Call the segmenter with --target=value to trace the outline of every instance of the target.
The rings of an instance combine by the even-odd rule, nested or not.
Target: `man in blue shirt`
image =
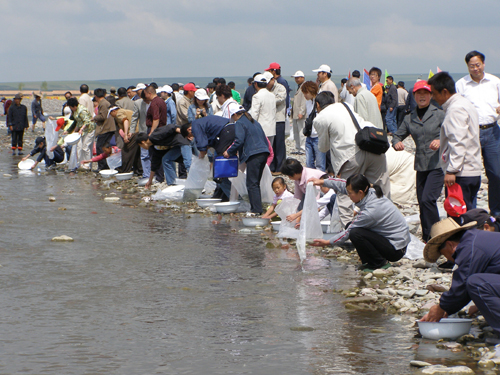
[[[424,321],[437,322],[442,318],[457,312],[465,306],[472,300],[491,327],[500,335],[500,233],[474,229],[466,230],[480,224],[474,221],[461,226],[452,219],[448,218],[433,225],[431,232],[431,238],[424,249],[424,259],[429,262],[435,262],[442,255],[455,264],[451,286],[450,290],[442,294],[439,304],[433,306],[421,320]]]

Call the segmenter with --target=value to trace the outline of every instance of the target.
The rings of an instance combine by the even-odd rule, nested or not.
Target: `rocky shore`
[[[411,260],[404,258],[398,262],[394,262],[390,268],[385,270],[375,270],[371,273],[364,274],[358,270],[359,280],[358,285],[353,289],[327,291],[345,296],[343,303],[346,309],[353,311],[382,311],[386,313],[406,317],[409,323],[424,315],[430,307],[439,302],[440,294],[449,289],[452,275],[449,270],[442,270],[438,266],[443,260],[435,264],[426,263],[423,259]],[[98,196],[106,202],[132,205],[158,211],[168,211],[190,215],[198,214],[213,218],[213,223],[218,224],[225,221],[240,221],[243,214],[218,215],[213,213],[208,209],[201,209],[194,203],[153,201],[149,198],[159,189],[167,186],[156,183],[151,190],[147,190],[137,184],[138,178],[126,181],[117,181],[103,178],[98,174],[83,170],[77,172],[77,176],[88,179],[89,183],[99,188]],[[456,352],[461,351],[476,361],[483,374],[493,374],[500,369],[500,350],[499,339],[481,317],[475,319],[470,334],[461,337],[455,341],[441,340],[435,344],[440,349]],[[348,245],[343,247],[324,248],[319,250],[312,248],[308,249],[309,255],[345,263],[354,269],[360,262],[355,250]],[[473,370],[466,366],[447,367],[418,361],[413,361],[412,366],[420,367],[419,374],[474,374]],[[259,229],[260,236],[266,247],[293,249],[295,240],[278,239],[270,226]],[[10,152],[10,137],[6,135],[5,121],[0,121],[0,152]],[[25,150],[29,151],[34,144],[35,137],[41,135],[41,126],[38,124],[36,133],[25,132]],[[478,198],[478,207],[487,207],[487,182],[483,175],[483,181]],[[406,217],[418,214],[418,205],[413,204],[399,207]],[[60,110],[61,102],[45,100],[44,104],[46,113],[50,103],[50,111],[55,114]],[[293,141],[287,140],[287,149],[289,157],[295,157],[305,165],[305,155],[291,155],[294,145]],[[420,238],[420,224],[416,222],[409,223],[411,233]],[[60,166],[54,171],[41,171],[42,174],[58,174],[64,172],[65,166]],[[415,151],[412,139],[406,139],[405,144],[407,151]],[[416,346],[421,341],[415,323],[409,329],[414,329]],[[289,189],[293,190],[293,181],[287,180]],[[464,317],[468,312],[464,309],[457,314]],[[21,157],[13,157],[13,164],[19,162]],[[4,178],[9,178],[10,174],[3,173]],[[445,199],[442,195],[440,203]]]

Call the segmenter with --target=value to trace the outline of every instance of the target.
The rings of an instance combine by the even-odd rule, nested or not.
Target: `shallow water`
[[[311,256],[304,262],[304,271],[298,270],[298,259],[295,249],[268,249],[257,233],[240,234],[241,222],[222,220],[222,224],[212,225],[212,217],[177,214],[135,206],[139,201],[123,199],[117,204],[104,202],[99,193],[110,193],[92,185],[94,178],[51,172],[47,174],[19,173],[9,154],[2,152],[0,156],[0,286],[0,374],[39,374],[48,373],[73,374],[410,374],[409,361],[415,358],[413,330],[408,329],[408,319],[377,313],[350,312],[341,303],[343,296],[332,293],[332,289],[346,288],[356,285],[358,280],[352,266]],[[53,243],[50,239],[64,233],[76,241],[68,243]],[[370,328],[379,328],[382,333],[371,333]],[[54,196],[57,202],[49,202],[48,196]],[[1,177],[5,173],[12,173],[12,178]]]

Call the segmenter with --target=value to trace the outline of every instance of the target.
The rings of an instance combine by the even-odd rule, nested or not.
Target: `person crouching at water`
[[[64,159],[64,151],[60,146],[56,146],[50,150],[54,153],[52,160],[48,157],[46,146],[47,146],[45,137],[37,137],[35,141],[35,148],[25,157],[21,160],[27,160],[30,156],[34,156],[38,153],[40,154],[37,159],[35,163],[31,168],[32,169],[36,168],[36,166],[40,163],[42,159],[45,161],[45,165],[46,169],[48,169],[57,163],[61,163]]]
[[[390,267],[390,262],[398,261],[405,255],[407,246],[410,242],[410,236],[409,229],[404,217],[394,204],[387,198],[383,196],[383,192],[379,186],[375,185],[371,188],[367,178],[361,174],[355,174],[344,180],[335,178],[326,180],[316,179],[310,179],[315,185],[328,187],[333,189],[339,194],[346,194],[359,209],[359,212],[346,229],[328,240],[318,239],[314,240],[313,246],[341,245],[349,238],[357,250],[362,263],[358,268],[370,273],[373,269]]]
[[[276,177],[272,182],[272,188],[275,194],[273,198],[272,204],[264,215],[262,215],[262,218],[267,218],[271,219],[279,215],[274,211],[274,210],[277,205],[281,203],[283,199],[288,198],[293,198],[293,193],[289,192],[285,181],[282,177]]]
[[[137,133],[136,141],[142,149],[152,149],[151,172],[148,181],[145,186],[147,190],[151,185],[154,177],[163,166],[166,181],[168,185],[174,185],[177,177],[175,169],[175,162],[183,161],[188,172],[190,167],[192,158],[192,149],[190,143],[192,139],[186,138],[181,135],[181,128],[176,127],[173,123],[156,129],[148,135],[145,133]]]
[[[102,147],[102,153],[92,158],[93,159],[85,160],[81,161],[81,164],[84,164],[98,162],[102,160],[107,159],[112,153],[112,148],[108,141]]]
[[[236,103],[230,103],[227,107],[231,120],[235,123],[235,138],[234,143],[222,154],[226,159],[239,153],[239,163],[246,163],[246,182],[249,200],[251,207],[251,212],[261,215],[263,211],[261,198],[260,183],[269,153],[269,145],[265,134],[260,124],[253,119],[245,110],[242,106]]]

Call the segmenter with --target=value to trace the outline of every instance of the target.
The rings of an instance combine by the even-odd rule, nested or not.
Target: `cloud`
[[[395,73],[422,73],[437,65],[453,72],[465,72],[464,55],[475,48],[486,53],[489,72],[500,72],[500,54],[497,50],[500,28],[494,19],[500,8],[499,0],[478,0],[473,3],[465,0],[443,1],[424,0],[420,2],[360,0],[355,3],[336,0],[317,0],[313,2],[274,0],[276,1],[192,0],[166,1],[109,0],[105,2],[96,0],[46,1],[25,0],[21,3],[7,2],[3,5],[0,21],[7,33],[0,44],[0,70],[8,72],[4,79],[14,81],[47,80],[114,79],[136,77],[250,75],[265,68],[271,61],[279,61],[286,76],[299,68],[307,72],[325,62],[338,74],[375,65]],[[481,14],[481,22],[472,20],[472,14]]]

